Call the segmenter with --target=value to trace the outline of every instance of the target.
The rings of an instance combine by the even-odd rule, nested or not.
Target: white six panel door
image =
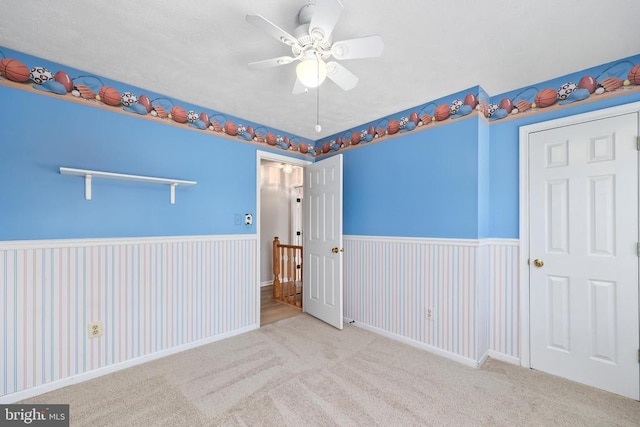
[[[342,155],[340,154],[305,167],[304,190],[304,226],[303,299],[303,310],[339,329],[343,329],[343,286],[342,263],[342,199],[343,195],[342,180]]]
[[[638,302],[638,152],[636,146],[639,119],[635,113],[532,133],[529,137],[530,245],[530,331],[531,367],[633,398],[639,399],[639,368],[638,359],[639,337]]]

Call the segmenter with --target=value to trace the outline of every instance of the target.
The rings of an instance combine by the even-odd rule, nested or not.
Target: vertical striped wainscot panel
[[[509,359],[517,359],[519,355],[519,290],[518,269],[519,241],[514,239],[485,239],[475,240],[345,236],[344,316],[360,323],[480,364],[487,354],[504,355]],[[432,320],[427,320],[427,308],[432,310]]]
[[[345,253],[344,316],[358,322],[431,347],[468,360],[478,362],[483,355],[484,349],[477,347],[477,334],[480,328],[488,329],[488,321],[478,326],[478,292],[487,282],[478,276],[485,270],[478,265],[479,253],[478,240],[406,238],[357,236],[344,236]],[[432,309],[432,318],[427,320],[427,309]],[[483,336],[489,333],[482,330]],[[487,317],[485,312],[480,318]],[[485,311],[489,308],[479,307]]]
[[[111,365],[241,329],[256,323],[256,237],[241,236],[193,236],[157,238],[0,242],[0,397],[9,394]],[[104,321],[104,336],[88,339],[88,321]]]
[[[493,352],[508,356],[515,359],[519,359],[519,320],[519,241],[510,239],[490,239],[489,241],[490,313],[491,318],[490,325],[491,331],[490,335],[491,339],[490,348]]]

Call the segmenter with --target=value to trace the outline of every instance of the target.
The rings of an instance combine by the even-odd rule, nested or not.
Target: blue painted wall
[[[593,94],[588,98],[559,107],[546,109],[539,108],[488,121],[480,118],[469,128],[471,121],[454,121],[405,133],[374,144],[345,150],[345,234],[459,238],[519,238],[519,127],[531,124],[633,102],[640,100],[640,93],[635,85],[621,88],[612,94]],[[543,88],[558,88],[568,82],[578,82],[584,75],[592,75],[599,82],[608,77],[626,79],[629,69],[640,62],[639,55],[563,76],[529,87],[490,97],[489,104],[497,104],[504,98],[534,100],[536,93]],[[446,98],[452,100],[460,95],[455,94]],[[408,114],[408,110],[397,115]]]
[[[490,230],[490,192],[491,188],[490,177],[491,168],[490,143],[490,127],[487,121],[479,118],[478,123],[478,233],[477,238],[484,238],[491,237]]]
[[[474,238],[478,236],[478,120],[485,120],[475,115],[446,125],[400,135],[383,142],[366,145],[344,151],[344,234],[356,235]]]
[[[502,122],[498,121],[492,123],[490,127],[490,157],[491,166],[490,171],[489,236],[496,238],[519,238],[519,128],[526,125],[620,105],[640,101],[640,93],[634,92],[626,95],[583,103],[576,103],[574,106],[551,112],[527,116]]]
[[[255,213],[255,151],[270,146],[217,136],[215,132],[195,131],[183,125],[172,125],[152,119],[68,101],[61,97],[0,85],[0,236],[0,240],[255,233],[255,226],[235,225],[235,214]],[[640,100],[639,90],[623,91],[617,96],[593,96],[564,108],[520,114],[489,122],[476,114],[386,137],[380,141],[339,149],[344,156],[344,234],[457,238],[518,238],[519,215],[518,130],[520,126]],[[85,201],[83,178],[59,175],[59,166],[64,166],[199,181],[196,186],[177,189],[177,204],[170,205],[168,187],[141,183],[94,180],[92,201]],[[640,62],[640,55],[632,58],[542,83],[538,87],[557,87],[565,81],[575,81],[587,72],[600,77],[625,73],[624,69]],[[493,103],[504,97],[514,98],[537,92],[536,87],[491,97]],[[272,148],[279,154],[289,154],[288,150]],[[488,97],[478,86],[478,98]],[[44,63],[55,70],[56,63]]]
[[[0,86],[0,179],[5,185],[0,186],[0,240],[100,237],[255,233],[255,226],[235,225],[234,214],[255,213],[255,156],[256,146],[209,134],[186,130],[140,118],[8,87]],[[92,201],[84,200],[84,178],[59,174],[59,166],[192,180],[199,182],[195,186],[176,189],[176,205],[169,204],[169,188],[163,185],[94,179]]]

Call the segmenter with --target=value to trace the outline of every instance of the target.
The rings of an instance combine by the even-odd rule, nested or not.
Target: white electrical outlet
[[[93,322],[88,323],[88,334],[89,338],[94,338],[99,337],[103,335],[103,322],[101,321],[97,321]]]
[[[431,308],[427,308],[426,313],[426,319],[428,320],[432,320],[433,316],[433,310]]]

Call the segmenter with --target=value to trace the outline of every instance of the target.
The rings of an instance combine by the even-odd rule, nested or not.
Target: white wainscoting
[[[520,328],[519,299],[519,241],[514,239],[490,239],[489,243],[490,313],[490,355],[495,358],[518,364],[520,356],[520,339],[519,334]]]
[[[10,402],[12,394],[54,383],[65,385],[64,380],[104,370],[108,366],[125,365],[131,361],[205,342],[257,327],[256,261],[257,239],[255,235],[234,235],[230,236],[192,236],[114,239],[89,239],[0,242],[0,399]],[[103,337],[88,339],[88,322],[99,320],[105,324]]]
[[[356,236],[344,236],[344,289],[345,317],[371,329],[385,331],[391,335],[412,341],[428,349],[437,349],[438,353],[474,366],[480,365],[488,355],[505,353],[505,358],[517,357],[518,339],[517,335],[518,281],[517,267],[518,241],[509,239],[444,239]],[[428,308],[432,314],[428,320]]]

